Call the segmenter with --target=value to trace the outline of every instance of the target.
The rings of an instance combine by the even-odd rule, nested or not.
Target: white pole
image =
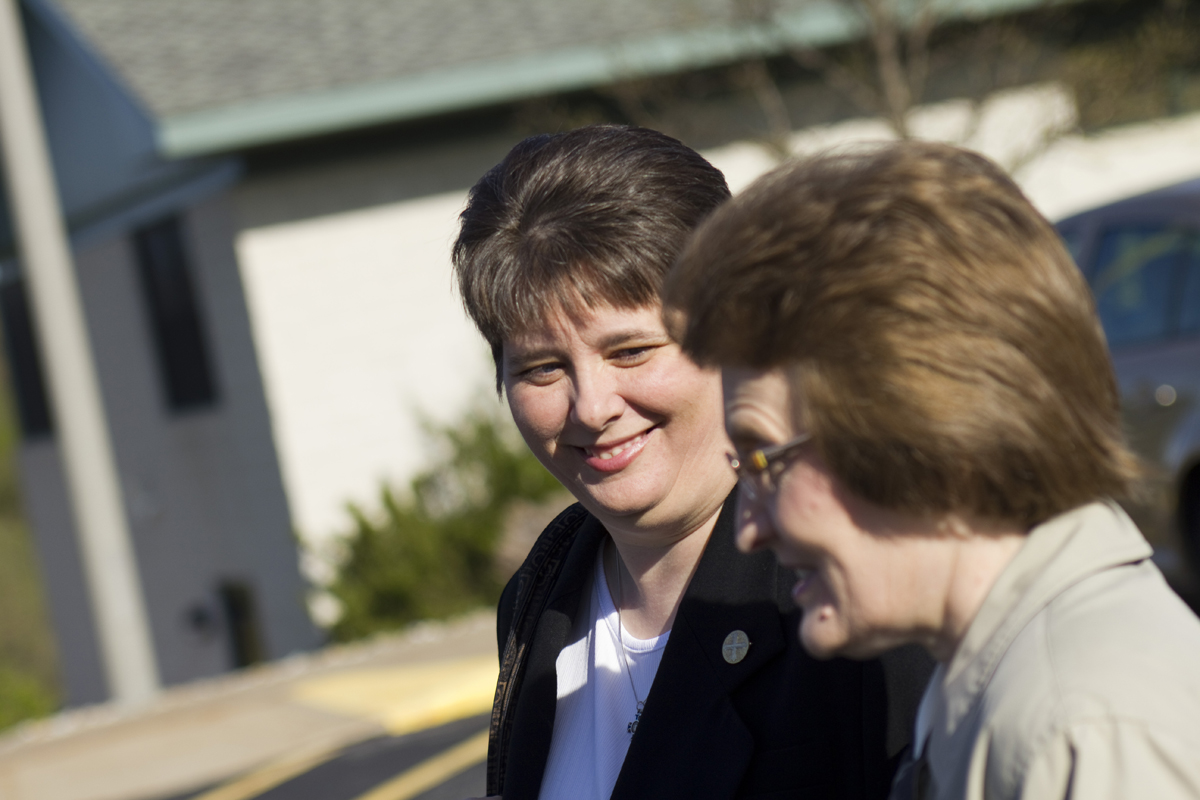
[[[18,7],[18,0],[0,0],[0,142],[13,220],[49,385],[56,429],[110,694],[118,703],[135,704],[153,698],[159,687],[157,667],[111,444],[69,246],[59,204]]]

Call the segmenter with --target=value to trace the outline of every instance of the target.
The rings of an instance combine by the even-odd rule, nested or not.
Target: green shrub
[[[330,631],[337,641],[354,639],[420,619],[441,618],[496,602],[502,585],[494,567],[494,556],[503,528],[506,511],[515,500],[540,501],[563,489],[532,455],[500,412],[475,408],[458,424],[430,428],[431,439],[447,454],[437,465],[413,478],[407,492],[401,494],[384,487],[377,514],[351,505],[356,527],[346,541],[346,554],[330,590],[342,605],[342,615]]]
[[[41,575],[34,550],[31,533],[24,519],[20,499],[16,469],[17,430],[11,409],[11,395],[4,371],[0,366],[0,730],[27,718],[46,715],[58,706],[58,668],[53,636],[47,617]]]
[[[44,679],[35,674],[0,664],[0,730],[26,719],[45,716],[53,712],[57,706],[57,698]]]

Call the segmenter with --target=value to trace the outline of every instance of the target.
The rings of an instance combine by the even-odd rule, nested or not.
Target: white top
[[[624,630],[618,639],[618,614],[604,577],[603,546],[598,553],[591,586],[589,614],[579,614],[569,642],[561,651],[556,661],[557,683],[557,704],[551,744],[539,797],[543,800],[609,799],[632,738],[628,725],[635,719],[638,704],[630,684],[630,675],[639,697],[644,701],[655,677],[670,631],[650,639],[637,639]],[[622,639],[626,664],[621,662]]]

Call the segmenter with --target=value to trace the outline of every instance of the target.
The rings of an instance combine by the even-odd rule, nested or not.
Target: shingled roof
[[[381,122],[405,119],[604,83],[628,77],[704,67],[774,50],[798,41],[819,45],[854,36],[858,22],[837,0],[773,0],[776,25],[759,25],[746,10],[764,7],[766,0],[55,0],[81,33],[114,68],[160,123],[160,149],[171,156],[210,152]],[[968,0],[967,5],[987,10],[1028,6],[1045,0]]]
[[[285,95],[350,87],[454,67],[502,60],[729,22],[731,2],[724,0],[467,0],[93,0],[60,0],[60,4],[158,115],[164,116]]]

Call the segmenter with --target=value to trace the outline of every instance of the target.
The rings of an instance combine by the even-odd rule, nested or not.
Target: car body
[[[1150,470],[1145,499],[1127,506],[1155,548],[1157,563],[1177,587],[1195,591],[1200,573],[1200,180],[1194,180],[1071,216],[1056,226],[1092,288],[1108,342],[1120,388],[1123,416],[1130,441]]]

